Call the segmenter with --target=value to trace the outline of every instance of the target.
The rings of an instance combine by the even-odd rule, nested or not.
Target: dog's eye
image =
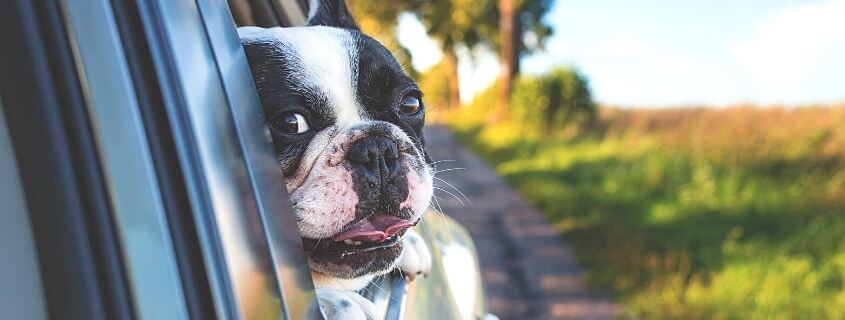
[[[402,100],[401,104],[399,108],[399,112],[401,115],[408,116],[416,114],[421,110],[421,104],[420,100],[416,97],[410,95],[406,95]]]
[[[301,134],[306,132],[310,130],[309,126],[303,115],[298,113],[292,113],[283,116],[275,120],[273,123],[274,128],[280,132],[286,134]]]

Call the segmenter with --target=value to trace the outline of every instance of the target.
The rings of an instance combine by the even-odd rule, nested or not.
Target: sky
[[[574,66],[588,76],[596,101],[605,104],[626,107],[666,107],[692,105],[723,106],[742,103],[794,105],[845,102],[845,0],[790,1],[780,0],[710,0],[688,1],[646,0],[634,1],[612,0],[558,0],[545,20],[554,27],[554,34],[546,43],[545,50],[522,58],[523,72],[531,74],[541,73],[556,66]],[[495,55],[480,53],[473,60],[467,49],[462,49],[459,69],[464,101],[470,101],[473,94],[487,87],[499,72]],[[426,37],[424,28],[411,14],[400,16],[399,41],[412,51],[415,68],[426,69],[442,58],[435,41]]]

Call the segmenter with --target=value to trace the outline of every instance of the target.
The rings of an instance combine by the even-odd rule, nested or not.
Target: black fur
[[[313,16],[309,17],[308,24],[310,26],[322,26],[337,27],[347,29],[358,30],[359,28],[353,18],[344,0],[320,0],[315,2],[318,7],[316,12]]]
[[[307,149],[317,133],[335,124],[337,120],[332,107],[326,99],[328,95],[320,90],[332,90],[308,85],[299,58],[309,52],[298,52],[277,40],[267,38],[258,40],[245,40],[243,44],[264,112],[271,130],[280,163],[285,174],[291,176],[296,172]],[[343,43],[356,78],[349,81],[357,84],[356,93],[361,112],[368,120],[383,121],[367,127],[364,139],[389,136],[390,128],[385,122],[397,126],[410,138],[417,149],[423,152],[425,161],[431,161],[424,149],[423,126],[425,118],[425,107],[422,101],[422,93],[417,85],[405,72],[390,52],[374,39],[361,33],[342,0],[318,1],[318,10],[309,20],[309,25],[341,28],[352,39]],[[402,252],[401,242],[393,246],[351,255],[344,254],[347,246],[330,240],[304,239],[311,269],[338,277],[352,278],[387,269]],[[413,216],[413,212],[402,212],[399,207],[409,194],[407,171],[420,169],[403,166],[389,178],[374,184],[373,179],[347,159],[343,165],[352,173],[353,186],[358,198],[354,220],[347,227],[377,212],[391,214],[407,219]],[[275,125],[280,118],[293,112],[303,114],[312,130],[298,135],[286,134]],[[422,111],[412,115],[400,115],[399,110],[403,97],[409,95],[421,100]]]

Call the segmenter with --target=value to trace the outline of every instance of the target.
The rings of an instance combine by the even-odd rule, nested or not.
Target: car
[[[232,11],[241,24],[293,26],[304,24],[308,3],[295,0],[127,0],[47,1],[7,0],[0,3],[0,16],[5,23],[0,33],[0,200],[3,204],[1,229],[3,264],[0,270],[0,311],[9,319],[214,319],[304,319],[320,317],[302,245],[244,53],[236,32]],[[475,249],[469,234],[455,222],[432,209],[417,228],[432,249],[434,266],[430,277],[410,282],[396,272],[376,279],[362,293],[376,304],[384,319],[488,319]]]

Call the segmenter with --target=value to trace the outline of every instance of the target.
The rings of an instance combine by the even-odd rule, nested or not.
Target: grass
[[[521,124],[481,125],[482,121],[467,121],[470,111],[454,116],[453,128],[467,145],[485,157],[511,185],[533,201],[572,243],[591,283],[612,290],[630,314],[647,319],[845,319],[845,107],[796,109],[739,107],[722,110],[702,109],[602,111],[597,128],[589,133],[543,132]]]

